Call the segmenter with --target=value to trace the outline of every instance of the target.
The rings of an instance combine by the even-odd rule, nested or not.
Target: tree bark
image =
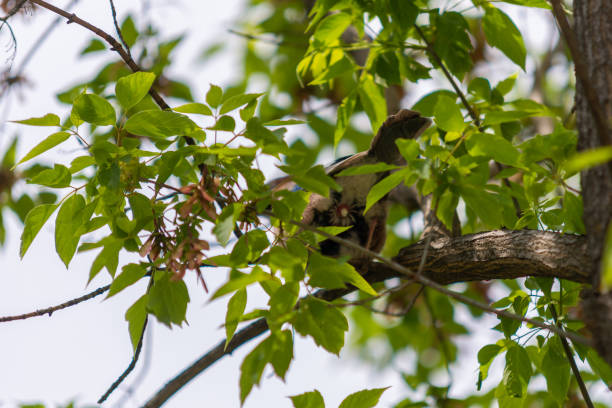
[[[608,0],[574,0],[574,29],[579,55],[573,55],[574,60],[583,61],[587,71],[587,78],[581,78],[577,74],[576,97],[576,117],[579,134],[578,150],[586,150],[598,147],[610,139],[610,118],[612,118],[612,17],[612,3]],[[607,230],[612,216],[612,176],[609,163],[583,171],[581,175],[584,209],[584,221],[587,233],[586,250],[588,261],[585,266],[592,278],[593,290],[584,291],[582,304],[584,320],[591,332],[598,352],[612,366],[612,293],[599,293],[602,271],[602,258]],[[598,133],[594,115],[593,102],[598,103],[607,121],[607,134]],[[588,97],[588,86],[595,90],[596,100]]]

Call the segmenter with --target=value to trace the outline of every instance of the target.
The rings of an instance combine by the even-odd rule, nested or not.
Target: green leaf
[[[100,242],[103,246],[102,251],[97,255],[92,264],[88,280],[89,283],[101,270],[105,266],[110,275],[114,277],[114,275],[118,266],[118,261],[119,253],[123,246],[124,240],[120,239],[111,236],[104,239]]]
[[[199,114],[208,116],[212,116],[213,114],[211,110],[207,105],[200,103],[186,103],[188,104],[181,105],[177,107],[173,108],[174,111],[182,113],[186,113]]]
[[[502,209],[494,195],[482,189],[467,185],[463,185],[458,189],[467,206],[490,228],[498,228],[502,222]]]
[[[348,329],[348,323],[346,318],[342,312],[338,309],[321,300],[310,297],[300,302],[300,306],[294,319],[294,329],[303,336],[311,335],[316,344],[324,348],[330,352],[338,355],[344,344],[344,334]]]
[[[480,77],[476,77],[469,82],[468,88],[468,92],[484,100],[489,101],[491,98],[491,86],[489,80],[485,78]]]
[[[217,238],[218,242],[223,246],[227,245],[230,237],[235,227],[235,224],[242,210],[242,205],[238,203],[234,203],[225,207],[222,212],[216,220],[215,225],[213,232]]]
[[[147,312],[148,296],[146,293],[136,301],[125,313],[125,319],[128,323],[128,329],[134,353],[135,352],[143,332],[144,325],[147,318]]]
[[[29,151],[16,165],[20,164],[37,156],[65,141],[70,137],[70,134],[66,132],[58,132],[52,134]]]
[[[223,94],[223,93],[222,89],[218,86],[213,84],[210,84],[210,86],[209,90],[206,95],[206,101],[211,108],[216,108],[221,102]]]
[[[349,283],[368,294],[376,297],[378,294],[363,277],[355,269],[351,264],[340,261],[336,259],[323,256],[317,253],[313,253],[310,258],[310,262],[308,270],[313,278],[309,283],[316,286],[320,286],[332,288],[344,288],[344,281]],[[331,286],[325,286],[330,284],[329,279],[334,279],[334,274],[339,285],[336,283]],[[320,285],[319,283],[328,282]]]
[[[351,394],[344,399],[338,408],[371,408],[377,405],[381,395],[385,391],[390,387],[385,388],[371,389],[367,389],[356,392]]]
[[[293,336],[291,331],[287,330],[284,330],[279,332],[273,332],[271,336],[270,357],[270,362],[276,375],[280,378],[284,380],[292,359],[293,359]]]
[[[233,96],[224,101],[220,109],[219,114],[224,114],[228,112],[232,111],[242,106],[247,104],[263,95],[262,93],[252,93],[250,94],[241,94]]]
[[[270,305],[268,321],[272,329],[286,321],[286,317],[292,312],[299,296],[299,284],[294,281],[285,284],[276,289],[270,298],[269,305]]]
[[[302,243],[294,239],[289,239],[286,243],[286,248],[279,246],[275,246],[270,249],[268,265],[274,271],[281,271],[282,276],[287,282],[303,280],[305,272],[304,272],[308,256],[308,250]]]
[[[502,347],[496,344],[489,344],[480,349],[478,353],[478,361],[480,365],[479,370],[479,374],[477,384],[477,389],[480,390],[483,382],[488,376],[489,367],[496,356],[503,350]]]
[[[105,50],[106,48],[105,43],[98,39],[92,39],[87,46],[87,47],[82,50],[80,54],[81,56],[90,53],[98,51]]]
[[[387,117],[387,107],[385,98],[381,88],[375,83],[371,75],[365,75],[361,81],[358,89],[359,99],[363,108],[370,120],[371,126],[374,131],[377,131]]]
[[[264,270],[257,266],[252,269],[252,271],[247,274],[235,271],[235,275],[230,277],[229,281],[222,286],[212,295],[211,300],[213,300],[224,295],[244,288],[253,283],[274,279],[271,275],[263,271]]]
[[[296,125],[308,123],[306,121],[294,119],[283,120],[281,119],[274,119],[276,120],[267,121],[262,124],[265,126],[272,127],[279,126]]]
[[[490,5],[485,8],[485,14],[482,21],[483,25],[483,29],[488,43],[492,46],[497,48],[503,52],[508,58],[525,70],[526,49],[520,32],[511,19],[502,11]]]
[[[324,400],[318,389],[298,395],[290,396],[294,408],[325,408]]]
[[[436,32],[433,47],[450,71],[460,79],[472,68],[472,62],[470,58],[470,53],[473,47],[469,35],[469,26],[464,16],[457,12],[446,12],[437,16],[437,11],[430,13],[430,24],[435,27]]]
[[[341,172],[336,175],[336,177],[358,175],[370,174],[377,173],[392,170],[398,169],[399,166],[389,164],[382,162],[380,163],[363,165],[359,166],[350,167],[341,171]]]
[[[200,128],[190,119],[186,116],[175,112],[155,110],[145,110],[137,113],[130,117],[126,122],[124,128],[129,132],[136,135],[157,138],[165,138],[178,135],[189,135]]]
[[[364,214],[375,204],[381,199],[385,196],[393,189],[403,182],[403,181],[406,176],[411,170],[407,169],[400,170],[391,174],[380,181],[373,186],[368,193],[366,199],[366,205],[364,210]]]
[[[578,152],[566,162],[564,168],[567,174],[573,174],[591,167],[606,163],[612,159],[612,146],[606,146],[579,152]]]
[[[329,195],[330,188],[334,190],[339,191],[341,188],[332,177],[328,176],[323,166],[319,165],[310,168],[304,175],[293,175],[293,179],[298,185],[306,190],[313,192],[326,197]]]
[[[73,104],[72,114],[76,114],[79,119],[92,124],[101,126],[114,125],[116,121],[116,114],[114,108],[107,100],[100,96],[95,94],[83,94],[76,98]]]
[[[35,117],[27,119],[21,120],[13,121],[11,122],[17,123],[34,126],[60,126],[60,119],[57,115],[49,113],[41,117]]]
[[[80,237],[79,230],[87,220],[83,220],[82,211],[85,207],[85,199],[80,194],[74,194],[66,200],[61,206],[56,217],[55,230],[55,243],[56,251],[66,266],[67,268],[76,251]]]
[[[234,295],[230,299],[228,303],[225,321],[226,340],[225,347],[226,349],[231,339],[245,310],[247,299],[247,290],[243,288],[236,291]]]
[[[348,96],[344,98],[337,111],[337,122],[336,127],[334,131],[334,148],[338,147],[338,144],[343,137],[350,125],[350,119],[353,113],[355,107],[356,101],[355,93],[351,92]]]
[[[479,364],[484,365],[489,363],[493,358],[497,356],[502,349],[502,347],[496,344],[488,344],[480,349],[477,356]]]
[[[215,130],[233,132],[235,128],[235,122],[234,118],[228,115],[222,115],[217,121],[214,126],[206,128],[210,130]]]
[[[85,168],[96,164],[95,158],[91,156],[87,155],[88,156],[79,156],[72,160],[71,165],[69,170],[71,174],[77,173],[79,171]]]
[[[334,62],[323,70],[321,74],[320,74],[307,85],[319,85],[324,84],[329,81],[345,73],[350,71],[354,71],[355,67],[352,61],[348,57],[343,56],[342,58]]]
[[[135,24],[131,16],[128,15],[123,22],[121,26],[121,32],[123,39],[129,47],[132,47],[135,43],[138,36],[138,32],[136,28]]]
[[[172,273],[157,271],[155,274],[155,281],[150,291],[147,306],[151,313],[155,315],[158,321],[170,327],[172,323],[180,325],[186,320],[185,318],[189,296],[186,285],[183,280],[172,280]]]
[[[485,114],[485,119],[483,122],[483,126],[487,126],[516,121],[527,117],[534,116],[535,112],[523,111],[492,111]]]
[[[494,89],[498,91],[501,95],[505,95],[512,90],[516,81],[518,74],[516,73],[511,75],[497,84]]]
[[[435,109],[439,98],[445,96],[451,98],[455,104],[457,97],[452,91],[446,90],[438,90],[440,91],[435,91],[424,96],[412,107],[412,110],[418,111],[424,116],[430,117],[434,115]]]
[[[123,266],[121,274],[120,274],[114,278],[109,290],[108,294],[106,298],[109,298],[120,292],[127,287],[137,282],[146,275],[147,270],[142,264],[131,263]]]
[[[491,158],[500,163],[513,166],[519,166],[519,160],[520,152],[511,143],[502,137],[494,134],[474,133],[469,136],[466,141],[466,146],[470,155],[475,157],[478,156],[484,156]]]
[[[555,335],[548,340],[542,350],[543,355],[541,367],[542,372],[546,380],[548,392],[551,397],[556,400],[559,405],[563,406],[564,402],[567,398],[570,382],[570,367],[562,347],[559,337]]]
[[[455,103],[454,98],[448,97],[444,95],[440,95],[437,100],[434,111],[434,119],[437,126],[448,132],[454,132],[461,133],[465,127],[463,117],[459,108]]]
[[[246,398],[250,393],[254,385],[259,384],[264,368],[270,360],[270,354],[271,342],[269,341],[270,337],[268,337],[258,345],[246,356],[241,365],[240,370],[241,371],[239,383],[240,387],[240,397],[241,405],[243,404]]]
[[[534,7],[546,9],[551,9],[550,3],[545,0],[500,0],[502,1],[509,4],[519,5],[529,7]]]
[[[28,180],[28,184],[37,184],[49,187],[58,188],[62,188],[70,186],[72,176],[69,170],[64,166],[59,164],[55,164],[53,169],[47,169],[42,171],[35,175],[32,179]]]
[[[29,211],[25,219],[23,232],[21,236],[20,257],[23,258],[31,243],[42,227],[58,206],[57,204],[42,204]]]
[[[351,24],[352,16],[346,13],[340,12],[341,13],[330,14],[321,21],[312,37],[313,42],[316,47],[323,47],[331,45],[337,41],[340,36],[346,29]]]
[[[120,78],[118,79],[115,89],[117,99],[123,108],[126,110],[134,106],[146,96],[155,80],[155,74],[148,72],[136,72]]]
[[[510,368],[513,372],[517,373],[526,386],[528,384],[530,379],[533,374],[531,363],[529,356],[524,348],[515,343],[510,343],[513,345],[508,348],[506,355],[506,366]]]
[[[612,387],[612,369],[597,353],[594,349],[589,349],[587,353],[586,358],[590,366],[593,370],[601,379],[605,383],[608,388]]]

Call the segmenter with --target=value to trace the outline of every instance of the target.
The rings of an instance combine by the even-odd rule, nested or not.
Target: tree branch
[[[573,373],[579,386],[579,388],[583,396],[585,403],[588,408],[595,408],[590,398],[588,391],[577,366],[572,351],[566,338],[561,336],[560,339],[564,349],[564,351],[569,362]],[[554,321],[560,329],[563,329],[562,323],[558,321],[558,317],[555,306],[551,304],[550,307],[550,311]]]
[[[467,100],[465,96],[457,84],[439,56],[435,51],[430,43],[427,39],[423,32],[417,24],[414,24],[414,27],[421,38],[426,45],[426,50],[433,58],[439,66],[442,71],[448,80],[465,107],[469,114],[472,119],[478,128],[481,126],[480,119]]]
[[[87,29],[106,41],[111,46],[111,50],[116,51],[132,71],[135,72],[141,71],[141,69],[119,42],[112,36],[99,28],[80,18],[73,13],[69,13],[64,10],[46,2],[43,0],[28,0],[31,2],[49,10],[67,19],[67,23],[75,23]],[[165,110],[169,110],[170,106],[165,101],[158,92],[151,88],[149,93],[159,107]],[[194,145],[195,143],[194,139],[184,135],[185,142],[190,145]]]
[[[128,56],[131,58],[131,53],[130,49],[128,45],[123,37],[121,30],[118,24],[115,6],[113,0],[109,0],[113,21],[115,28],[117,34],[126,51]]]
[[[106,285],[95,290],[83,296],[71,300],[55,306],[44,309],[37,310],[33,312],[19,315],[12,316],[8,316],[0,317],[0,322],[5,322],[17,320],[22,320],[47,314],[50,316],[56,311],[64,309],[73,306],[82,302],[93,298],[107,291],[110,287],[110,285]]]
[[[7,13],[4,17],[0,18],[0,22],[1,21],[7,22],[7,20],[18,12],[23,6],[26,2],[28,0],[19,0],[15,6],[10,10]]]
[[[364,277],[370,284],[397,277],[410,278],[462,302],[500,316],[522,321],[551,331],[561,336],[583,344],[590,344],[589,340],[572,333],[568,333],[557,327],[491,307],[443,287],[441,284],[474,280],[515,278],[522,276],[540,276],[557,277],[584,283],[589,280],[578,267],[583,260],[585,238],[582,236],[530,230],[515,230],[493,231],[458,237],[444,237],[431,241],[422,274],[411,272],[417,269],[427,246],[425,240],[402,250],[398,256],[390,260],[350,242],[307,225],[295,222],[300,227],[316,232],[343,245],[352,246],[367,253],[381,261],[368,263]],[[262,318],[236,332],[226,349],[224,338],[217,345],[168,382],[150,399],[144,404],[142,408],[158,408],[186,384],[221,358],[268,330],[267,321]],[[351,287],[346,289],[319,290],[313,295],[330,302],[356,290]],[[468,258],[462,262],[457,261],[460,255]]]
[[[96,403],[101,404],[107,400],[107,399],[114,391],[134,369],[139,358],[140,354],[142,350],[144,338],[146,331],[149,317],[147,313],[145,318],[141,333],[138,342],[133,358],[128,366],[121,374],[111,385],[103,395],[99,399]],[[146,293],[149,294],[154,282],[154,269],[151,273],[150,279],[147,288]]]

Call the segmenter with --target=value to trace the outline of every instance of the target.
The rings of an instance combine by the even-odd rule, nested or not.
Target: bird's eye
[[[346,217],[349,215],[350,211],[350,209],[348,205],[346,204],[341,204],[337,206],[336,210],[337,216],[342,217]]]

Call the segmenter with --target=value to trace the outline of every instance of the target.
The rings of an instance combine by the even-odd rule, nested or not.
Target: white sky
[[[20,403],[42,402],[52,407],[75,399],[77,406],[93,404],[130,362],[132,351],[124,318],[125,310],[145,291],[146,279],[107,301],[97,298],[53,315],[26,320],[0,324],[0,407],[13,407]],[[8,241],[0,251],[0,316],[23,313],[61,303],[109,283],[111,277],[104,271],[86,288],[89,267],[96,253],[77,254],[67,271],[56,254],[54,247],[54,218],[49,220],[23,259],[18,258],[20,225],[8,210],[4,213]],[[187,317],[190,326],[170,330],[151,319],[143,353],[136,369],[104,406],[136,407],[144,402],[167,381],[224,337],[224,330],[220,328],[224,318],[226,298],[208,304],[208,295],[197,285],[191,273],[185,279],[190,291],[191,300]],[[345,396],[360,389],[393,386],[383,394],[380,407],[389,406],[407,393],[399,377],[392,369],[378,372],[359,362],[346,348],[339,359],[317,348],[312,341],[296,335],[295,357],[284,384],[267,368],[260,387],[253,390],[244,407],[291,407],[289,396],[319,388],[329,407],[337,406]],[[227,0],[223,2],[199,1],[183,1],[179,6],[170,6],[154,0],[153,15],[167,37],[183,32],[191,34],[175,55],[174,71],[180,79],[189,79],[195,99],[203,99],[209,83],[224,84],[239,73],[240,65],[228,54],[204,66],[194,64],[195,55],[206,45],[220,40],[238,45],[242,40],[226,32],[242,8],[242,0]],[[107,59],[98,55],[76,60],[77,54],[92,37],[80,26],[61,23],[24,72],[33,85],[20,92],[20,99],[12,94],[9,119],[20,119],[52,112],[65,115],[68,108],[57,103],[53,95],[86,78]],[[263,337],[218,362],[177,393],[165,407],[202,406],[239,407],[238,391],[239,366],[247,352]],[[19,43],[15,66],[19,66],[20,59],[55,16],[41,9],[36,15],[11,20]],[[0,136],[0,152],[4,151],[14,134],[20,135],[18,158],[51,132],[45,129],[7,124]],[[108,1],[81,0],[75,11],[78,16],[114,34]],[[476,378],[477,361],[473,357],[463,366],[454,368],[455,388],[466,394],[472,392]],[[481,347],[499,337],[487,329],[475,341],[466,339],[460,345],[473,355]],[[226,272],[204,271],[207,282],[212,290],[226,280]],[[60,148],[51,158],[66,165],[73,157],[75,146]],[[148,366],[143,380],[130,397],[125,392],[142,370],[145,362]],[[140,2],[115,0],[120,20],[127,10]],[[546,47],[550,33],[545,30],[528,36]],[[516,15],[523,28],[534,30],[533,16]],[[3,46],[9,43],[7,32],[4,28],[0,34]],[[373,356],[381,351],[372,349]],[[250,297],[249,306],[255,304]]]

